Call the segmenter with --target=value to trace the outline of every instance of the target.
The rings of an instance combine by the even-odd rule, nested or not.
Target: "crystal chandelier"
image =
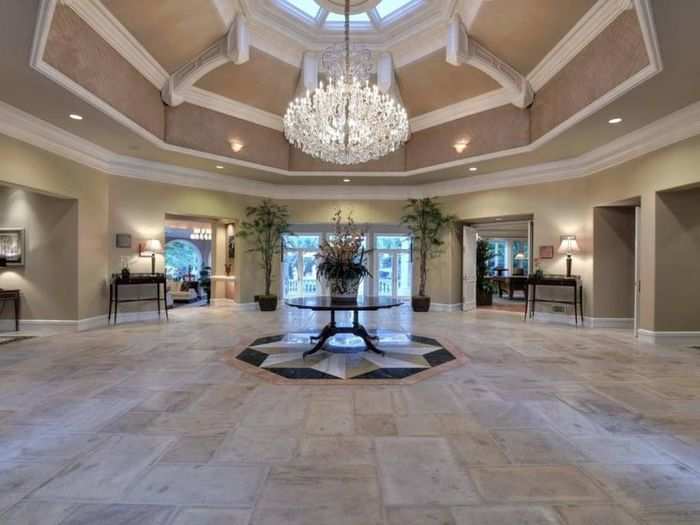
[[[327,84],[321,82],[313,92],[307,91],[306,95],[291,102],[284,117],[284,129],[287,140],[307,154],[327,162],[346,165],[361,163],[380,158],[398,149],[409,139],[409,125],[406,110],[389,95],[381,92],[376,85],[370,85],[371,51],[350,44],[350,0],[345,1],[345,42],[327,48],[322,55],[322,63],[329,76]]]

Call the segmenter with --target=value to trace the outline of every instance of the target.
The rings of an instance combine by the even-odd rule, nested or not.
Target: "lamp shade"
[[[162,244],[160,240],[156,239],[152,239],[146,241],[143,246],[141,251],[141,255],[150,256],[150,255],[158,253],[162,251]]]
[[[579,251],[579,247],[575,235],[565,235],[560,237],[561,242],[558,252],[564,254],[571,254],[575,253]]]
[[[521,252],[520,252],[516,254],[514,258],[516,260],[524,260],[527,258],[525,254]]]

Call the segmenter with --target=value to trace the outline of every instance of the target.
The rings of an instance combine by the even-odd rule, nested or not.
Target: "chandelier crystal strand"
[[[345,1],[345,39],[343,43],[326,49],[322,56],[322,62],[329,76],[327,84],[321,82],[313,92],[307,91],[306,95],[291,102],[284,117],[284,126],[286,139],[307,154],[328,162],[345,165],[362,163],[382,157],[398,149],[408,140],[409,130],[408,117],[405,109],[389,95],[381,92],[376,85],[370,85],[371,51],[350,44],[350,9],[349,0]]]

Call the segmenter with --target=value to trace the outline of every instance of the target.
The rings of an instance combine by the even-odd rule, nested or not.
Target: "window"
[[[522,269],[524,275],[528,275],[528,264],[529,260],[528,241],[514,240],[511,245],[511,251],[513,274],[516,274],[515,270]]]
[[[350,14],[350,23],[370,23],[370,19],[367,13],[359,13],[355,14]],[[333,13],[329,13],[326,19],[327,22],[336,23],[344,23],[345,19],[344,14]]]
[[[378,296],[411,297],[412,283],[411,240],[410,235],[400,234],[396,235],[378,234],[375,238],[375,264],[376,270],[375,274],[376,290]]]
[[[489,244],[493,250],[494,256],[488,263],[489,273],[494,274],[496,273],[496,269],[508,269],[507,249],[507,241],[503,240],[488,240]]]
[[[417,4],[416,0],[383,0],[377,5],[376,10],[381,18],[385,18],[404,8],[413,4]]]
[[[398,249],[405,250],[410,249],[411,245],[411,240],[409,236],[405,235],[381,235],[376,237],[376,249]]]
[[[315,296],[321,291],[316,276],[316,256],[320,242],[320,235],[308,234],[300,235],[288,235],[284,237],[285,246],[284,259],[282,267],[282,292],[284,298],[291,298]]]
[[[313,0],[283,0],[283,2],[288,4],[297,10],[308,16],[312,18],[316,18],[320,10],[319,5]]]
[[[165,267],[167,278],[174,280],[181,280],[183,277],[191,275],[198,279],[202,268],[202,256],[198,247],[189,241],[179,239],[170,241],[165,245]]]

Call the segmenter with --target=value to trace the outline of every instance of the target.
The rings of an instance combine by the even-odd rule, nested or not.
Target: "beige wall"
[[[104,175],[3,136],[0,140],[0,157],[3,161],[2,181],[78,200],[78,274],[79,318],[105,313],[105,279],[110,271],[118,271],[120,255],[135,257],[137,241],[153,237],[162,239],[166,213],[199,217],[240,219],[244,217],[245,207],[258,199],[220,192],[201,190]],[[657,326],[672,326],[658,314],[657,292],[664,283],[657,284],[657,234],[656,216],[663,203],[657,203],[657,192],[700,182],[700,137],[695,137],[619,166],[588,177],[559,182],[465,194],[442,199],[447,211],[464,220],[510,215],[532,215],[534,219],[534,250],[543,245],[558,246],[560,234],[576,234],[583,251],[574,258],[574,273],[582,275],[587,314],[606,311],[605,297],[597,299],[594,286],[594,208],[641,195],[642,216],[641,299],[641,326],[652,331]],[[399,201],[309,201],[292,200],[280,202],[289,205],[292,222],[297,224],[327,222],[337,208],[352,212],[358,222],[397,224],[404,204]],[[429,291],[436,303],[456,304],[461,301],[461,267],[459,238],[449,237],[442,256],[431,263]],[[254,295],[262,291],[262,273],[254,256],[247,252],[246,242],[239,239],[233,273],[240,279],[235,298],[241,303],[250,302]],[[114,233],[132,233],[135,246],[126,252],[114,248]],[[561,273],[565,271],[565,256],[556,254],[554,259],[542,263],[546,272]],[[148,269],[148,259],[135,260],[136,271]],[[686,214],[695,213],[691,206]]]
[[[655,326],[657,331],[691,331],[698,330],[700,323],[700,280],[697,275],[700,269],[700,187],[690,190],[662,193],[657,196],[656,233],[656,261],[657,265]]]
[[[634,276],[635,254],[635,207],[599,207],[594,210],[594,253],[593,264],[595,301],[593,316],[599,318],[623,318],[630,319],[634,317]]]
[[[20,189],[0,186],[0,228],[25,228],[25,249],[28,254],[24,266],[0,268],[0,288],[21,290],[21,315],[23,319],[40,320],[72,320],[78,317],[78,202],[73,199],[59,199]],[[2,317],[6,319],[14,314],[7,306]]]

